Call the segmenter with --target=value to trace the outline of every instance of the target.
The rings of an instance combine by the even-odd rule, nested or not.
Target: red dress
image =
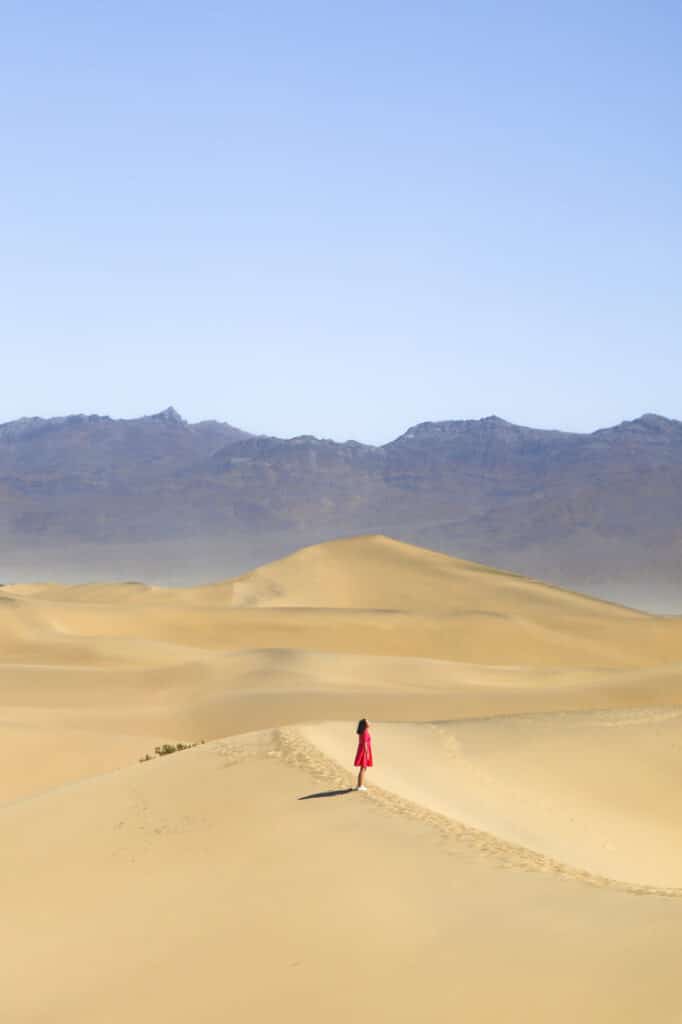
[[[370,732],[367,728],[359,737],[358,747],[354,763],[354,767],[361,767],[365,768],[373,765],[371,741],[371,736]]]

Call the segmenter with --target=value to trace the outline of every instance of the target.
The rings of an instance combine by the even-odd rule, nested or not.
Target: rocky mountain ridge
[[[173,408],[132,420],[80,415],[51,419],[27,418],[0,425],[0,550],[14,578],[125,574],[172,581],[227,576],[305,544],[356,533],[378,533],[584,589],[647,580],[682,590],[682,422],[651,414],[586,434],[522,427],[496,417],[419,423],[383,446],[302,436],[287,439],[252,434],[216,420],[190,424]]]

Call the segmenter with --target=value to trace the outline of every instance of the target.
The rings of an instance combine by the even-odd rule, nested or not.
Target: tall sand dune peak
[[[547,609],[570,611],[576,614],[616,616],[641,616],[638,612],[535,581],[525,577],[447,555],[377,534],[345,538],[302,548],[287,556],[218,586],[228,589],[232,607],[314,607],[413,611],[444,614],[468,610],[496,614],[511,614],[541,604]]]

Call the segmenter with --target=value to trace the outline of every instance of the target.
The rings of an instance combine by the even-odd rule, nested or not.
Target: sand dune
[[[0,589],[0,846],[4,878],[1,933],[7,979],[0,993],[1,1020],[49,1022],[174,1020],[342,1021],[361,1011],[378,1021],[439,1020],[464,1015],[471,1022],[677,1021],[681,1013],[676,960],[682,933],[682,819],[676,790],[682,767],[682,621],[644,614],[375,536],[315,546],[232,581],[179,591],[131,584],[17,585]],[[346,792],[353,751],[353,722],[364,713],[374,721],[377,762],[368,795]],[[172,756],[138,763],[156,744],[204,739],[208,742]]]
[[[454,723],[387,725],[380,728],[380,766],[372,773],[374,782],[389,794],[398,811],[405,800],[419,813],[434,813],[472,833],[480,832],[482,845],[499,842],[499,855],[515,863],[529,862],[568,874],[591,876],[606,884],[677,890],[682,897],[682,817],[678,781],[682,774],[682,708],[655,709],[499,717]],[[302,726],[299,733],[317,750],[341,765],[347,760],[348,736],[347,722]]]
[[[37,585],[5,587],[0,622],[4,635],[21,637],[30,628],[36,644],[96,637],[134,638],[223,651],[265,647],[437,658],[486,664],[639,667],[682,661],[682,627],[679,620],[648,615],[380,537],[365,537],[314,546],[228,583],[183,590],[170,590],[133,584],[62,586]]]
[[[583,610],[633,618],[637,613],[488,567],[448,556],[378,535],[359,538],[352,538],[304,548],[285,558],[253,571],[226,584],[217,584],[213,589],[225,592],[234,606],[399,609],[438,614],[467,611],[500,613],[516,611],[520,596],[526,605],[536,604],[545,612],[551,609]],[[195,588],[195,594],[207,589]]]
[[[679,1004],[677,949],[682,933],[678,899],[638,895],[512,861],[494,839],[486,846],[439,827],[440,818],[354,793],[315,798],[345,783],[326,755],[295,728],[221,741],[6,806],[0,817],[5,887],[1,924],[6,978],[2,994],[5,1019],[16,1021],[222,1020],[235,1018],[342,1022],[358,1010],[378,1020],[446,1019],[459,1014],[475,1021],[649,1021],[654,990],[657,1020],[674,1020]],[[376,728],[381,751],[391,729]]]

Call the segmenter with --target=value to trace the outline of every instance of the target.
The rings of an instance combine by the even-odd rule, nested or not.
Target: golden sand
[[[675,1022],[682,1019],[676,960],[682,937],[682,682],[682,621],[643,614],[377,536],[310,547],[230,582],[182,590],[129,585],[19,585],[0,589],[0,827],[3,973],[0,1018],[3,1022],[282,1021],[410,1021],[525,1022]],[[367,795],[349,792],[356,719],[371,718],[376,761]],[[144,763],[138,760],[163,742],[203,740],[204,745]]]

